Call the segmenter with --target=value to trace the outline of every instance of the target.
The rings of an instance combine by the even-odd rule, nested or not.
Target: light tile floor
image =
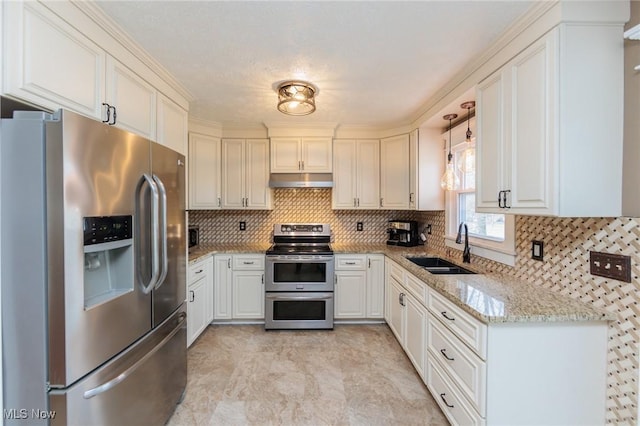
[[[209,326],[188,351],[188,381],[185,398],[169,421],[167,426],[209,425],[448,425],[447,421],[391,332],[387,325],[336,325],[334,331],[266,331],[259,325],[239,326]]]

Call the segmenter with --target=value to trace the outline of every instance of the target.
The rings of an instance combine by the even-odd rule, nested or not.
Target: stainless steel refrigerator
[[[56,113],[20,112],[0,122],[0,215],[2,235],[1,295],[2,303],[3,399],[5,424],[134,425],[164,425],[182,396],[186,383],[186,315],[185,302],[186,256],[185,179],[184,156],[149,140],[62,109]]]

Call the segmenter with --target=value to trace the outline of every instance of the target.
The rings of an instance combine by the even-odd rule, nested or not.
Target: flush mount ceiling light
[[[472,138],[472,133],[470,129],[470,109],[475,107],[475,101],[467,101],[460,105],[461,108],[468,110],[468,115],[467,120],[468,128],[466,134],[465,148],[461,156],[460,165],[460,170],[464,173],[471,173],[475,172],[475,148],[472,143],[471,136]]]
[[[451,152],[451,121],[459,116],[456,114],[448,114],[443,117],[444,119],[449,121],[449,147],[448,160],[445,172],[441,179],[441,187],[446,190],[452,191],[458,189],[460,185],[460,180],[457,174],[452,160],[453,156]]]
[[[318,91],[317,88],[310,83],[302,81],[287,81],[280,84],[277,89],[278,97],[278,110],[285,114],[298,116],[311,114],[316,110],[315,101],[315,97]]]

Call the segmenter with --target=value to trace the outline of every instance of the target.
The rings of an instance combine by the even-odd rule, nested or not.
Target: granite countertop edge
[[[616,319],[615,314],[571,298],[567,296],[515,278],[485,271],[480,265],[464,264],[465,268],[474,271],[476,275],[434,275],[407,260],[406,256],[437,256],[461,265],[461,260],[452,258],[424,246],[410,247],[389,246],[384,244],[355,244],[331,243],[335,254],[382,254],[386,256],[464,311],[485,324],[511,323],[612,321]],[[189,266],[214,254],[238,254],[263,253],[269,248],[270,244],[217,244],[200,246],[189,254]],[[486,312],[487,306],[497,307],[498,312]]]

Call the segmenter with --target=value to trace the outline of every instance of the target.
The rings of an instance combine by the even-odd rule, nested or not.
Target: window
[[[459,224],[463,223],[467,224],[472,254],[483,257],[513,266],[515,262],[515,223],[513,215],[479,213],[475,211],[475,170],[464,172],[460,170],[460,166],[463,161],[463,153],[466,147],[464,131],[466,131],[466,123],[452,130],[452,148],[453,160],[460,177],[460,189],[446,192],[446,225],[447,233],[445,240],[447,246],[462,249],[462,245],[455,243]],[[472,138],[471,147],[475,150],[475,138]],[[463,131],[459,130],[464,127]]]

